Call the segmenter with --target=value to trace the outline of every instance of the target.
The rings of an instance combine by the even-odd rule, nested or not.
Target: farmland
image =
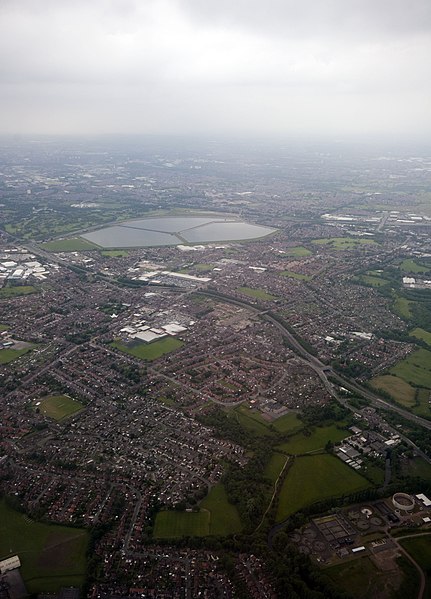
[[[413,407],[415,404],[415,389],[408,383],[399,377],[392,375],[381,375],[383,376],[378,376],[372,379],[371,383],[374,388],[383,390],[390,394],[398,403],[406,407]]]
[[[25,515],[12,509],[3,499],[0,503],[0,552],[2,556],[18,554],[22,563],[21,572],[29,593],[50,592],[56,592],[63,586],[82,586],[86,567],[85,553],[88,541],[88,533],[82,529],[45,524],[33,521]]]
[[[149,344],[139,342],[128,345],[123,344],[117,341],[111,343],[111,346],[123,352],[148,361],[152,361],[183,346],[183,342],[177,339],[170,337],[166,337],[164,338]]]
[[[368,481],[355,471],[333,456],[328,454],[317,454],[315,455],[296,458],[283,484],[280,494],[276,520],[281,521],[304,507],[320,500],[352,493],[364,489],[369,486]]]
[[[402,378],[404,381],[428,388],[431,388],[431,352],[424,349],[419,349],[398,363],[390,369],[390,373]]]

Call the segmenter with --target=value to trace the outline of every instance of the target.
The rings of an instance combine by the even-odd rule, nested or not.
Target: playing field
[[[359,474],[336,457],[329,454],[318,454],[296,458],[289,470],[280,493],[276,520],[281,521],[302,508],[320,500],[352,493],[368,487],[368,481]]]
[[[390,369],[390,373],[395,375],[405,380],[406,382],[416,384],[424,387],[431,388],[431,351],[423,349],[419,349],[405,358]]]
[[[50,592],[56,592],[63,586],[82,586],[86,569],[86,560],[85,556],[88,540],[88,534],[85,530],[81,529],[44,524],[32,521],[25,515],[15,511],[6,505],[5,501],[0,501],[0,556],[4,557],[14,555],[18,555],[22,563],[21,572],[29,593]]]
[[[13,361],[14,360],[28,352],[32,348],[27,348],[18,350],[7,348],[0,350],[0,364],[6,364]]]
[[[295,246],[297,247],[288,248],[285,250],[285,254],[289,256],[296,257],[303,257],[308,256],[312,254],[312,252],[306,248],[302,246]]]
[[[52,241],[41,244],[42,248],[48,251],[55,252],[87,251],[92,250],[99,249],[99,246],[84,239],[76,237],[76,238],[65,239]]]
[[[206,511],[194,512],[170,511],[162,511],[157,514],[154,527],[153,538],[178,538],[186,536],[209,536],[210,513]]]
[[[236,290],[242,293],[242,294],[256,299],[260,299],[266,301],[277,299],[274,296],[268,293],[265,290],[258,288],[240,287]]]
[[[335,237],[333,238],[327,238],[315,239],[311,242],[317,245],[329,246],[334,249],[339,251],[346,250],[356,249],[360,246],[367,245],[373,245],[377,243],[371,239],[358,238],[342,237]]]
[[[300,280],[305,280],[307,281],[311,279],[311,276],[294,272],[295,271],[287,270],[286,271],[282,271],[280,274],[283,276]]]
[[[296,434],[291,437],[289,441],[279,446],[279,448],[293,455],[296,455],[322,449],[324,448],[328,441],[335,442],[340,441],[351,434],[350,432],[343,429],[339,429],[334,423],[333,425],[322,427],[316,427],[310,435],[306,435],[302,432]]]
[[[28,295],[33,293],[37,293],[38,291],[34,286],[28,285],[26,286],[21,286],[3,287],[0,291],[0,299],[7,299],[13,297],[24,295]]]
[[[126,345],[119,342],[115,342],[111,343],[111,346],[116,348],[125,353],[132,355],[141,359],[151,361],[156,359],[179,348],[183,345],[183,342],[178,339],[170,337],[166,337],[148,344],[141,342],[131,343],[130,345]]]
[[[120,257],[127,257],[130,253],[126,250],[101,250],[100,253],[102,256],[107,257],[117,258]]]
[[[60,420],[78,412],[83,408],[83,404],[76,400],[64,395],[60,395],[58,396],[50,396],[36,400],[33,404],[34,408],[39,408],[40,412],[47,416],[56,420]]]

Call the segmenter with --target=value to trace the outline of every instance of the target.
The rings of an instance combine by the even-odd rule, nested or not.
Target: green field
[[[389,372],[401,378],[407,382],[426,387],[431,389],[431,351],[420,349],[411,354],[391,368]]]
[[[18,296],[27,295],[39,292],[35,287],[30,285],[31,286],[18,286],[4,287],[0,289],[0,299],[5,298],[9,298]]]
[[[316,450],[323,449],[328,441],[335,442],[340,441],[351,434],[350,431],[338,429],[336,425],[335,424],[328,426],[315,428],[310,436],[301,432],[294,435],[289,439],[289,441],[279,446],[280,449],[289,453],[289,454],[296,455]]]
[[[428,345],[431,346],[431,333],[421,328],[416,328],[409,332],[410,335],[422,340]]]
[[[412,460],[409,460],[408,464],[408,468],[406,469],[406,473],[412,476],[416,476],[431,482],[431,465],[422,458],[417,457]]]
[[[100,254],[105,257],[111,257],[115,258],[120,257],[127,257],[130,253],[126,250],[102,250],[101,249]]]
[[[415,404],[415,400],[416,390],[408,383],[399,377],[391,375],[382,375],[374,378],[370,381],[372,386],[377,389],[381,389],[389,393],[400,405],[407,407],[413,407]]]
[[[0,322],[0,332],[7,331],[9,327],[7,326],[9,325],[1,324]]]
[[[11,362],[16,359],[22,355],[26,354],[31,348],[27,348],[18,350],[7,348],[0,350],[0,364],[6,364]]]
[[[318,454],[296,458],[289,470],[280,493],[276,520],[281,521],[304,507],[321,500],[352,493],[369,487],[369,482],[354,470],[335,457],[329,454]]]
[[[126,345],[116,341],[109,344],[113,347],[125,353],[132,355],[141,359],[151,361],[156,359],[181,347],[184,343],[178,339],[171,337],[166,337],[148,344],[143,342],[136,342]]]
[[[291,412],[280,417],[272,422],[273,427],[279,432],[285,433],[289,432],[293,432],[300,429],[304,426],[303,422],[298,417],[297,413]]]
[[[162,511],[157,514],[154,527],[153,538],[178,538],[186,536],[208,536],[210,528],[210,513],[206,511],[194,512],[170,511]]]
[[[395,314],[396,314],[402,318],[407,319],[411,318],[412,316],[411,308],[410,307],[413,302],[410,301],[401,296],[397,296],[393,304],[392,308]]]
[[[42,249],[53,252],[61,252],[84,251],[88,251],[92,250],[99,249],[99,246],[86,240],[82,238],[77,237],[75,238],[65,239],[52,241],[40,244]]]
[[[41,404],[37,406],[41,413],[56,420],[60,420],[78,412],[83,409],[83,404],[76,400],[64,395],[60,395],[56,396],[48,396],[35,401],[32,406],[36,407],[37,401]]]
[[[263,300],[268,301],[276,299],[275,296],[268,293],[264,290],[259,288],[255,288],[255,289],[247,287],[240,287],[236,290],[249,297]]]
[[[401,263],[400,267],[403,272],[418,274],[421,273],[426,273],[430,271],[430,267],[425,267],[417,263],[412,259],[406,259]]]
[[[339,251],[346,250],[356,249],[360,246],[367,245],[374,245],[376,244],[375,240],[362,238],[340,237],[335,237],[333,238],[323,238],[311,240],[313,244],[320,245],[329,246],[334,249]]]
[[[237,508],[233,505],[229,503],[223,484],[218,484],[213,487],[208,495],[200,504],[201,510],[206,510],[210,513],[209,526],[209,535],[216,535],[225,536],[231,534],[239,533],[242,529],[241,522]]]
[[[254,411],[243,404],[228,411],[229,416],[235,418],[240,425],[245,429],[259,435],[269,435],[271,432],[268,427],[268,423],[263,419],[260,413]]]
[[[423,570],[426,577],[426,589],[423,597],[430,599],[431,595],[431,535],[426,535],[428,536],[408,539],[397,539],[403,547],[413,558]]]
[[[295,246],[297,247],[288,248],[285,250],[285,254],[289,256],[296,257],[304,257],[308,256],[312,254],[312,252],[306,248],[302,246]]]
[[[282,271],[280,274],[283,276],[300,280],[304,280],[309,281],[311,278],[311,276],[294,272],[295,271],[285,270],[287,271]]]
[[[397,580],[393,570],[385,571],[379,569],[368,556],[353,560],[333,566],[329,568],[325,568],[324,573],[338,589],[345,592],[354,599],[368,599],[374,597],[390,597],[394,599],[400,596],[396,592]],[[414,595],[406,595],[404,599],[412,599],[417,597],[417,589]]]
[[[81,529],[39,523],[31,520],[25,515],[10,508],[5,501],[0,501],[0,556],[4,557],[17,554],[22,562],[21,572],[29,593],[50,592],[56,592],[63,586],[82,586],[86,570],[86,559],[85,555],[88,541],[88,534],[85,530]]]
[[[358,280],[364,283],[373,287],[380,287],[384,286],[388,284],[388,281],[380,277],[369,275],[359,275]]]
[[[265,476],[270,479],[273,484],[276,482],[282,470],[286,463],[287,459],[292,459],[285,455],[277,452],[274,452],[271,456],[270,460],[267,465],[265,469]]]

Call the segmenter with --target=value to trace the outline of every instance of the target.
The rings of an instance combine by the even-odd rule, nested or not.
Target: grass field
[[[313,244],[320,245],[329,246],[334,249],[339,251],[346,250],[356,249],[361,246],[368,245],[374,245],[377,243],[371,239],[358,238],[344,237],[334,237],[332,238],[323,238],[311,240]]]
[[[403,272],[418,274],[421,273],[425,273],[429,272],[430,268],[425,267],[417,263],[412,259],[406,259],[401,263],[400,267]]]
[[[224,536],[231,534],[239,533],[242,529],[241,522],[237,508],[233,505],[229,503],[224,486],[221,484],[216,484],[211,490],[207,497],[201,502],[200,507],[202,510],[206,510],[210,513],[209,526],[209,534]]]
[[[302,246],[295,246],[297,247],[288,248],[285,250],[285,254],[289,256],[296,257],[304,257],[308,256],[312,254],[312,252],[306,248]]]
[[[279,449],[283,450],[293,455],[301,454],[320,449],[323,449],[328,441],[334,442],[342,440],[350,434],[348,431],[338,429],[335,424],[328,426],[315,428],[311,435],[307,436],[302,433],[298,433],[292,436],[289,441],[279,446]]]
[[[408,461],[408,469],[406,473],[412,476],[416,476],[431,482],[431,465],[422,458],[417,457]]]
[[[86,530],[34,522],[24,515],[8,507],[4,501],[0,501],[0,555],[4,557],[17,554],[22,562],[21,572],[29,593],[50,592],[56,592],[63,586],[82,586],[86,569],[86,560],[85,556],[88,540],[88,534]]]
[[[0,332],[7,331],[9,327],[7,326],[9,325],[1,324],[0,322]]]
[[[431,535],[428,536],[408,539],[399,539],[400,543],[403,547],[413,558],[423,570],[426,576],[426,589],[424,595],[425,598],[431,598]]]
[[[52,241],[40,244],[42,249],[53,252],[61,252],[84,251],[88,251],[92,250],[99,249],[99,246],[79,237],[74,238],[66,239]]]
[[[288,459],[292,459],[283,454],[276,452],[274,452],[271,457],[265,469],[265,476],[270,479],[273,484],[275,483],[279,476],[287,460]]]
[[[431,351],[420,349],[411,354],[391,368],[389,372],[401,378],[407,382],[426,387],[431,389]]]
[[[395,314],[396,314],[402,318],[407,319],[411,318],[412,316],[410,305],[415,302],[412,302],[400,296],[397,296],[393,304],[392,308]]]
[[[170,337],[166,337],[148,344],[142,342],[138,342],[127,345],[118,342],[114,342],[109,345],[125,353],[132,355],[141,359],[151,361],[156,359],[179,348],[183,345],[183,342],[175,338]]]
[[[431,346],[431,333],[421,328],[416,328],[409,332],[410,335],[422,340],[428,345]]]
[[[345,592],[354,599],[368,599],[371,597],[398,597],[395,592],[398,581],[395,579],[393,570],[385,572],[381,570],[367,557],[353,560],[325,569],[324,573],[338,589]],[[411,596],[417,597],[417,590],[416,594]],[[409,599],[410,596],[404,598]]]
[[[30,286],[19,286],[5,287],[0,290],[0,299],[4,298],[6,299],[19,296],[32,294],[33,293],[37,293],[38,291],[34,286],[28,285]]]
[[[388,284],[388,281],[380,277],[375,276],[371,275],[361,275],[357,278],[362,282],[373,287],[381,287]]]
[[[27,348],[18,350],[7,348],[0,350],[0,364],[6,364],[11,362],[16,359],[22,355],[26,354],[32,348]]]
[[[242,294],[256,299],[260,299],[266,301],[277,299],[274,296],[268,293],[264,290],[259,288],[255,288],[255,289],[247,287],[240,287],[236,290],[242,293]]]
[[[300,280],[304,280],[309,281],[311,278],[311,276],[294,272],[295,271],[285,270],[287,271],[282,271],[280,274],[283,276]]]
[[[42,398],[33,403],[33,407],[38,407],[40,411],[45,415],[56,420],[60,420],[78,412],[83,408],[83,404],[76,400],[64,395],[59,395],[57,396],[50,396]],[[37,406],[35,405],[39,402],[41,403]]]
[[[375,377],[370,381],[372,386],[377,389],[382,389],[391,395],[397,402],[403,406],[411,408],[415,405],[415,398],[416,390],[408,383],[399,377],[391,375],[383,375]]]
[[[101,249],[100,254],[105,257],[111,257],[115,258],[120,257],[127,257],[130,253],[126,250],[102,250]]]
[[[289,470],[280,493],[276,520],[281,521],[302,508],[320,500],[352,493],[368,487],[368,481],[359,474],[336,457],[329,454],[318,454],[296,458]]]
[[[208,536],[210,528],[210,513],[206,511],[194,512],[168,511],[162,511],[157,514],[154,527],[153,538],[178,538],[186,536]]]
[[[293,432],[300,429],[304,426],[303,422],[299,419],[296,413],[291,412],[279,418],[272,422],[273,427],[279,432],[285,433],[289,432]]]
[[[237,420],[238,423],[247,430],[259,435],[268,435],[272,432],[268,429],[268,424],[259,413],[253,411],[244,405],[241,405],[228,411],[229,415]]]

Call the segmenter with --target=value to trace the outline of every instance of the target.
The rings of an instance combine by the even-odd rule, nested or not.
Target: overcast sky
[[[414,136],[431,134],[431,0],[0,0],[0,133],[191,133],[241,135],[360,135],[389,134]]]

